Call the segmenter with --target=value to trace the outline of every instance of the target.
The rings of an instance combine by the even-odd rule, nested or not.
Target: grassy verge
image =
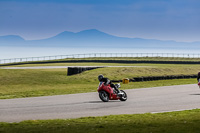
[[[44,64],[27,64],[19,65],[5,66],[8,67],[30,67],[45,66],[141,66],[141,64],[132,64],[116,63],[46,63]]]
[[[137,132],[144,133],[198,133],[200,130],[200,109],[195,109],[193,110],[177,112],[173,112],[153,114],[148,113],[144,114],[124,115],[115,115],[99,117],[88,117],[76,119],[56,120],[35,120],[25,121],[18,123],[0,123],[0,132],[11,133],[15,132],[16,133],[26,132],[33,133],[38,133],[42,132],[55,133],[65,132],[70,133],[109,133],[113,132],[122,133],[128,132],[129,133],[139,133]]]
[[[52,95],[67,94],[76,93],[91,92],[95,92],[98,84],[97,77],[100,73],[107,77],[114,80],[119,80],[119,79],[136,77],[145,76],[161,76],[165,75],[196,74],[199,70],[199,65],[170,65],[148,64],[139,64],[144,66],[144,65],[149,67],[138,67],[106,68],[101,68],[89,71],[83,72],[83,73],[71,76],[67,76],[67,69],[43,69],[11,70],[0,69],[0,99],[17,98],[24,97],[43,96]],[[181,79],[179,80],[164,80],[160,81],[140,82],[135,82],[128,84],[122,84],[122,89],[143,88],[160,86],[164,86],[184,84],[191,84],[196,83],[196,79]]]
[[[134,61],[183,61],[187,62],[196,61],[200,61],[200,58],[189,58],[173,57],[94,57],[96,58],[90,57],[92,58],[72,58],[60,59],[54,60],[38,61],[21,62],[19,63],[19,64],[13,63],[7,63],[8,66],[13,65],[11,66],[39,66],[37,65],[41,66],[45,65],[45,66],[49,65],[48,66],[60,65],[64,65],[67,63],[62,63],[62,61],[70,61],[72,60],[77,61],[92,60],[90,61],[95,60],[117,60]],[[0,64],[0,67],[6,65],[4,64]],[[55,63],[57,62],[58,62],[61,61],[60,63]],[[53,61],[54,63],[49,63]],[[34,64],[29,64],[31,63],[36,63]],[[113,64],[115,63],[111,63],[109,64]],[[46,62],[43,64],[41,63]],[[20,64],[21,63],[21,65]]]
[[[65,94],[88,92],[95,92],[98,84],[97,77],[100,73],[113,80],[119,79],[146,76],[155,76],[189,74],[196,74],[200,70],[198,65],[173,65],[151,64],[137,64],[139,66],[148,66],[146,67],[138,67],[130,68],[126,67],[120,68],[102,68],[84,72],[83,73],[71,76],[67,76],[67,69],[48,69],[26,70],[8,70],[0,69],[0,99],[16,98],[25,97],[41,96]],[[148,113],[146,114],[124,115],[116,115],[100,117],[89,117],[76,119],[58,120],[35,120],[25,121],[18,123],[6,123],[0,122],[0,132],[11,133],[19,133],[23,132],[36,133],[44,132],[55,133],[59,132],[76,133],[88,133],[103,132],[107,133],[114,132],[122,133],[127,132],[139,132],[144,133],[157,132],[170,133],[174,132],[179,133],[186,133],[190,132],[192,133],[199,132],[200,128],[199,126],[200,122],[200,110],[196,109],[196,110],[176,112],[153,114]],[[196,79],[178,79],[174,80],[167,80],[143,82],[133,82],[129,84],[122,84],[122,89],[144,88],[151,87],[175,85],[196,83]],[[136,66],[136,64],[102,64],[96,63],[97,64],[89,63],[64,63],[61,65],[92,65],[131,65]],[[47,64],[50,65],[59,65],[57,64]],[[29,65],[21,65],[24,66],[31,66]]]

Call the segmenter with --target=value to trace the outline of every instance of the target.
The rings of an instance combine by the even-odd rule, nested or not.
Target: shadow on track
[[[102,101],[90,101],[88,102],[84,102],[87,103],[102,103]]]
[[[122,102],[118,100],[114,100],[112,101],[107,102],[99,101],[95,101],[83,102],[86,103],[107,103],[118,102]]]
[[[200,95],[200,94],[189,94],[192,95]]]

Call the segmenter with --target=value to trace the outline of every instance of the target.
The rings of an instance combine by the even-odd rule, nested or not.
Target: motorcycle
[[[126,101],[127,99],[127,94],[124,92],[126,91],[120,90],[120,95],[118,94],[116,90],[109,85],[105,85],[104,82],[100,82],[97,90],[99,94],[99,98],[104,102],[108,102],[110,100],[117,100]],[[118,88],[120,88],[120,84],[116,84],[114,85]]]

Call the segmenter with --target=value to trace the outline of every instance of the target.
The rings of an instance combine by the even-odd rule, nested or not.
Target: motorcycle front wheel
[[[99,94],[99,98],[104,102],[108,102],[109,100],[109,95],[104,91],[100,91]]]
[[[120,90],[123,94],[120,98],[121,101],[126,101],[127,99],[127,94],[124,92],[126,91]]]

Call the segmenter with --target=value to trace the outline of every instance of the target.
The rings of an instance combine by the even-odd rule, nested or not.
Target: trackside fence
[[[89,58],[106,57],[165,57],[182,58],[200,58],[200,54],[196,54],[176,53],[90,53],[88,54],[78,54],[62,55],[48,56],[34,57],[18,58],[4,59],[0,59],[0,64],[15,63],[23,62],[38,61],[56,60],[62,59],[79,58]]]

